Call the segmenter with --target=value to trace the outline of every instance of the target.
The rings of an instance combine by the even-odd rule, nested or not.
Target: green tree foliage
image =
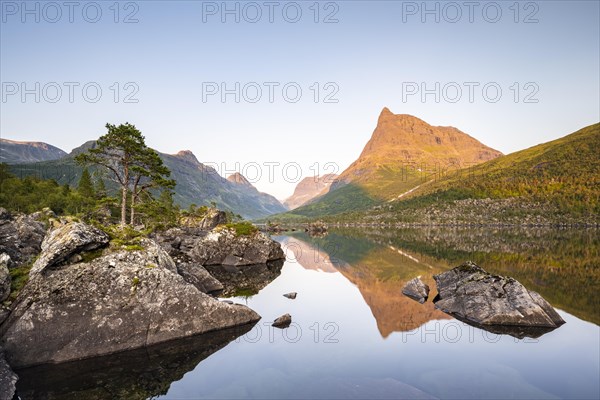
[[[79,194],[85,198],[91,199],[95,197],[95,192],[90,173],[86,167],[82,173],[81,177],[78,184],[78,189]]]
[[[90,164],[102,166],[108,171],[110,178],[120,187],[121,197],[120,225],[124,227],[127,223],[127,216],[128,196],[130,196],[129,204],[131,212],[130,224],[134,222],[136,204],[142,193],[146,193],[151,198],[149,189],[164,187],[174,187],[175,182],[168,179],[170,172],[163,164],[156,152],[146,146],[144,137],[134,125],[126,123],[118,126],[110,124],[106,125],[108,132],[97,140],[96,147],[92,148],[76,157],[76,161],[81,164]]]

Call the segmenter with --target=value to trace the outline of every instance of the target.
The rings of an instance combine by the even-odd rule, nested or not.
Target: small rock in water
[[[297,297],[297,293],[295,292],[292,292],[288,293],[283,295],[283,296],[289,299],[295,299]]]
[[[424,284],[420,279],[420,277],[417,277],[409,281],[408,281],[402,290],[402,293],[406,296],[422,304],[428,299],[430,289],[428,285]]]
[[[272,326],[274,327],[281,328],[281,329],[289,327],[292,321],[292,318],[290,314],[285,314],[274,320]]]

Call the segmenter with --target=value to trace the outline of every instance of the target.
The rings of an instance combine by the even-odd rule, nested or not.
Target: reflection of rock
[[[18,394],[25,399],[105,399],[110,398],[133,399],[145,399],[166,394],[172,382],[180,380],[184,374],[193,369],[204,359],[224,347],[234,339],[250,330],[253,325],[246,325],[169,342],[142,349],[133,350],[85,360],[53,365],[46,365],[19,370],[20,379],[17,386]]]
[[[271,325],[274,327],[281,328],[281,329],[289,327],[292,321],[292,319],[291,315],[287,313],[283,315],[274,320],[273,324]]]
[[[286,251],[292,250],[298,263],[307,269],[341,273],[351,282],[356,285],[375,318],[379,331],[383,337],[387,337],[393,332],[404,332],[416,329],[430,320],[449,319],[448,315],[436,309],[431,301],[422,305],[408,298],[400,292],[406,281],[393,275],[379,277],[383,259],[392,258],[394,273],[404,271],[404,267],[410,266],[410,275],[419,274],[429,277],[432,271],[428,265],[418,262],[413,258],[405,258],[407,265],[400,267],[396,265],[398,261],[398,251],[382,246],[376,247],[365,257],[351,265],[342,261],[346,255],[345,249],[353,247],[339,246],[328,243],[318,247],[296,237],[286,237],[283,241],[286,247]],[[330,239],[341,242],[348,239],[342,236],[330,235]],[[327,248],[334,251],[335,259],[326,253]],[[429,286],[433,286],[433,279],[424,280]]]
[[[434,300],[436,307],[447,313],[463,320],[483,326],[499,326],[549,328],[554,329],[565,322],[552,307],[537,293],[529,291],[515,279],[490,274],[470,261],[462,265],[444,273],[434,276],[438,289],[439,294]]]
[[[201,292],[177,274],[175,264],[169,255],[152,240],[144,239],[141,243],[145,249],[138,251],[106,250],[101,254],[93,254],[96,258],[74,264],[55,265],[31,277],[13,304],[12,312],[0,328],[0,334],[8,363],[17,368],[52,362],[66,362],[150,345],[162,342],[257,321],[261,317],[245,306],[224,304]],[[42,252],[39,260],[54,259]],[[45,249],[56,249],[52,242]]]
[[[326,236],[328,232],[328,228],[326,224],[321,221],[317,221],[315,222],[309,223],[307,227],[306,226],[305,231],[309,233],[310,236],[317,237],[322,237]]]
[[[217,279],[224,284],[224,290],[221,296],[245,296],[254,295],[280,275],[285,260],[278,260],[263,264],[247,265],[241,266],[213,265],[204,267]]]
[[[17,384],[18,377],[12,370],[4,358],[3,350],[0,347],[0,400],[12,400],[15,392],[16,382]]]
[[[422,304],[428,299],[429,291],[429,286],[423,283],[420,279],[420,276],[407,282],[403,289],[402,288],[402,293],[408,297]]]

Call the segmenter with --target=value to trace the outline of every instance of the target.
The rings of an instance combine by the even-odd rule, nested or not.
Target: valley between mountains
[[[213,205],[248,219],[261,222],[300,223],[321,219],[331,223],[402,224],[509,224],[513,225],[600,224],[600,155],[600,124],[590,125],[556,140],[506,155],[480,142],[474,137],[453,127],[433,126],[414,116],[394,113],[385,107],[379,116],[371,138],[355,161],[339,175],[308,176],[301,180],[291,196],[282,201],[258,190],[239,172],[224,178],[213,168],[200,162],[190,150],[184,150],[174,154],[158,153],[176,182],[173,199],[181,207]],[[19,142],[1,138],[0,143],[0,159],[18,177],[33,176],[76,187],[84,169],[75,162],[76,156],[95,146],[95,141],[90,141],[67,153],[49,144],[36,142]]]

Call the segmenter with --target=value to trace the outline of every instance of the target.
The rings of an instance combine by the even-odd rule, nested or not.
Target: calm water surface
[[[263,319],[249,331],[203,361],[181,379],[171,384],[164,399],[223,398],[531,398],[600,398],[600,336],[598,299],[600,265],[598,231],[485,230],[463,230],[337,231],[321,238],[312,238],[302,232],[276,238],[285,247],[288,258],[279,276],[254,296],[234,298],[261,313]],[[420,275],[434,289],[432,275],[453,267],[470,258],[489,271],[514,276],[530,289],[537,291],[553,304],[567,323],[558,329],[537,338],[518,339],[509,335],[497,335],[464,324],[433,308],[431,302],[421,305],[401,295],[401,288],[408,279]],[[292,314],[294,324],[285,330],[270,328],[271,320],[285,313]],[[296,300],[289,300],[281,295],[291,291],[299,292]]]
[[[482,399],[486,398],[549,399],[555,398],[596,399],[600,398],[600,317],[597,291],[600,287],[600,242],[598,231],[482,229],[335,230],[325,237],[315,238],[300,232],[278,237],[288,257],[280,272],[256,268],[265,281],[255,280],[252,288],[242,288],[232,300],[250,306],[264,318],[254,326],[191,339],[164,346],[59,366],[47,366],[20,372],[19,391],[23,398],[97,399],[108,398],[144,399],[251,398],[403,398]],[[557,308],[567,324],[540,337],[519,339],[509,335],[499,335],[469,326],[435,309],[430,301],[422,305],[400,294],[405,281],[420,275],[436,295],[432,275],[451,268],[471,259],[490,272],[513,276],[530,289],[538,292]],[[294,323],[284,331],[270,327],[272,320],[285,313],[291,313]],[[297,300],[286,299],[283,293],[298,292]]]

